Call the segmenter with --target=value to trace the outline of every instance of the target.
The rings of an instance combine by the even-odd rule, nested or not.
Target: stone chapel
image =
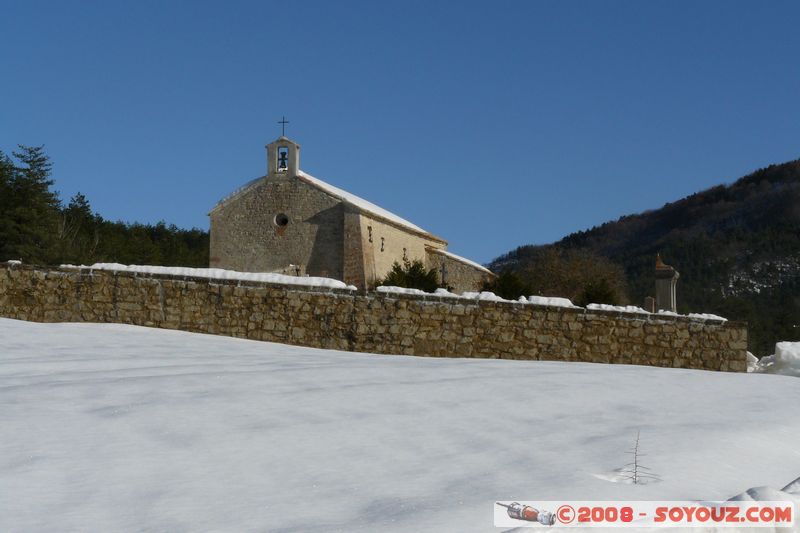
[[[447,241],[376,205],[303,172],[300,168],[300,145],[282,136],[267,146],[267,174],[251,181],[222,200],[210,212],[210,267],[253,272],[271,272],[302,276],[318,276],[338,279],[362,289],[371,288],[390,271],[394,262],[420,260],[430,269],[436,269],[440,282],[456,292],[477,291],[495,275],[483,266],[447,251]]]

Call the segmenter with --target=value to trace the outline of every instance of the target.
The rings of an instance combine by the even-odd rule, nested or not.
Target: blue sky
[[[450,250],[484,262],[521,244],[549,242],[620,216],[653,208],[767,165],[800,157],[800,3],[794,2],[353,2],[0,2],[0,149],[9,153],[17,143],[43,145],[54,161],[57,186],[65,199],[80,190],[105,218],[207,228],[207,212],[219,198],[266,170],[264,146],[281,133],[276,121],[284,114],[290,121],[286,134],[302,145],[302,169],[380,205],[449,240]]]

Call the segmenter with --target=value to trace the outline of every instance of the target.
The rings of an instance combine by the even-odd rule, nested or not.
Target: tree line
[[[43,147],[20,146],[9,155],[0,150],[0,261],[16,259],[28,263],[43,265],[74,264],[92,264],[98,262],[204,267],[208,266],[209,235],[206,231],[195,228],[187,230],[161,222],[154,224],[127,223],[107,220],[93,210],[87,198],[81,192],[74,195],[65,205],[53,187],[52,164]]]

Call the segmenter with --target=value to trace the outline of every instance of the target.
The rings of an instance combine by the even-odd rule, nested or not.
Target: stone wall
[[[0,264],[0,316],[43,322],[116,322],[208,333],[316,347],[389,354],[622,363],[732,371],[746,370],[747,325],[738,323],[540,306],[518,303],[464,300],[440,297],[361,293],[349,290],[308,288],[261,283],[103,271],[37,268],[24,265]]]

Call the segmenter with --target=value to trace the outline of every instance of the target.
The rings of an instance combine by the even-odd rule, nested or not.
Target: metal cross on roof
[[[285,116],[283,116],[281,121],[278,121],[279,125],[280,123],[282,127],[282,136],[285,136],[285,125],[289,123],[290,122],[285,119]]]

